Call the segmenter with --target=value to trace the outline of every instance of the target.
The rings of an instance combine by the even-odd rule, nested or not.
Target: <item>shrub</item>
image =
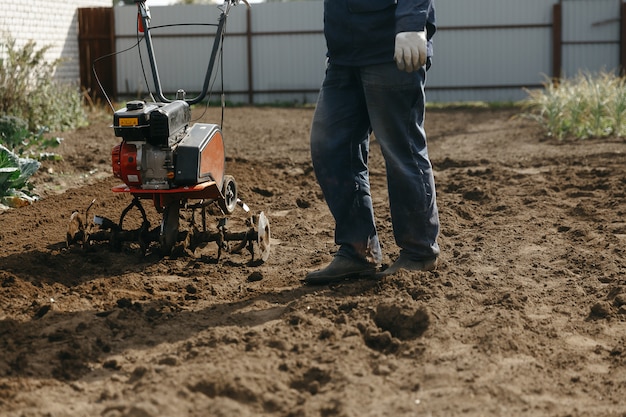
[[[87,124],[87,118],[83,106],[83,99],[78,89],[68,84],[64,84],[54,81],[53,75],[60,60],[48,62],[43,58],[49,47],[37,48],[34,41],[29,41],[21,48],[17,48],[15,40],[10,38],[3,44],[4,58],[0,60],[0,203],[11,205],[20,204],[25,201],[32,201],[31,191],[32,187],[28,180],[37,171],[41,164],[38,160],[58,157],[43,150],[58,146],[60,142],[60,138],[47,138],[43,135],[50,130],[60,131],[77,128]]]
[[[547,79],[544,83],[544,89],[529,91],[529,96],[524,104],[529,111],[528,115],[539,122],[544,128],[547,135],[558,139],[573,138],[581,139],[614,136],[621,137],[626,134],[626,82],[624,78],[605,72],[594,74],[582,72],[573,78],[557,80]]]
[[[7,148],[21,157],[29,157],[37,159],[52,158],[57,159],[55,155],[44,151],[50,148],[57,148],[63,139],[53,137],[48,139],[44,134],[47,130],[42,128],[38,133],[34,133],[28,130],[26,121],[20,118],[13,116],[4,115],[0,117],[0,144],[4,144]]]
[[[39,169],[41,163],[36,160],[29,158],[20,158],[4,146],[0,145],[0,202],[9,206],[18,206],[24,203],[32,202],[37,197],[30,194],[31,186],[28,181],[31,176]]]
[[[17,48],[15,39],[9,38],[3,43],[5,59],[0,61],[0,115],[8,115],[27,120],[28,131],[35,132],[45,128],[52,130],[64,130],[73,129],[87,124],[87,118],[83,108],[83,98],[78,88],[66,83],[61,83],[54,80],[53,75],[60,61],[47,62],[44,56],[49,47],[48,45],[38,49],[34,41],[29,41],[23,47]]]
[[[28,129],[28,124],[25,120],[15,116],[5,115],[0,116],[0,143],[2,143],[13,150],[22,146],[22,144],[31,136],[31,132]]]

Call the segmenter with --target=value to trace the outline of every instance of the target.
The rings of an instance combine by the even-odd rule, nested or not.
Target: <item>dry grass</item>
[[[544,84],[544,89],[529,91],[529,96],[524,104],[530,116],[540,122],[545,129],[547,134],[560,140],[570,138],[582,139],[615,136],[622,137],[626,134],[626,80],[611,73],[605,72],[594,74],[580,72],[575,78],[556,80],[548,79]]]

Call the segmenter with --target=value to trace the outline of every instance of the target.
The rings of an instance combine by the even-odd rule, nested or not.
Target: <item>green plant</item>
[[[27,197],[31,188],[28,181],[33,174],[40,168],[40,162],[30,158],[20,158],[10,150],[0,144],[0,198],[4,201],[7,196],[23,196]]]
[[[594,74],[586,72],[581,72],[574,78],[555,80],[547,78],[543,85],[543,89],[528,91],[528,97],[524,104],[527,115],[540,123],[545,130],[547,135],[558,139],[573,138],[582,139],[624,135],[626,131],[626,83],[624,79],[608,72],[601,72]]]
[[[28,131],[39,131],[44,128],[52,130],[66,130],[87,125],[87,118],[83,108],[83,97],[78,88],[69,84],[55,81],[54,76],[55,70],[62,60],[46,61],[45,54],[48,50],[49,46],[37,48],[35,41],[29,41],[21,47],[17,47],[15,39],[9,38],[2,44],[5,57],[0,63],[0,115],[8,115],[18,117],[27,121]]]
[[[36,133],[29,131],[25,120],[14,116],[5,115],[0,117],[0,144],[4,144],[8,148],[19,156],[24,157],[28,156],[37,159],[42,159],[42,156],[50,157],[50,153],[45,151],[49,149],[58,147],[63,139],[55,137],[50,138],[45,136],[47,129],[43,128]]]
[[[12,149],[19,147],[22,144],[32,135],[28,128],[28,124],[25,120],[15,116],[5,115],[0,116],[0,142]]]
[[[58,146],[61,140],[57,138],[45,138],[42,130],[35,135],[27,129],[27,122],[17,117],[0,115],[0,202],[10,206],[15,206],[30,202],[37,197],[31,195],[32,186],[28,181],[33,174],[38,170],[41,164],[38,160],[51,158],[58,159],[55,154],[41,151],[49,148]]]

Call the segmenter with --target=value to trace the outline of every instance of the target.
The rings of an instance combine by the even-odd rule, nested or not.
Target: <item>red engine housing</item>
[[[112,169],[114,177],[122,179],[127,186],[141,187],[142,182],[141,173],[138,169],[137,152],[137,147],[124,141],[112,148]]]

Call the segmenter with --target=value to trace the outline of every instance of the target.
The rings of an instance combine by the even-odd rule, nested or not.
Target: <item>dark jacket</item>
[[[384,63],[393,61],[396,34],[400,32],[421,31],[426,29],[428,42],[428,56],[432,57],[432,37],[436,30],[434,0],[324,0],[324,30],[330,62],[341,65],[358,66]]]

